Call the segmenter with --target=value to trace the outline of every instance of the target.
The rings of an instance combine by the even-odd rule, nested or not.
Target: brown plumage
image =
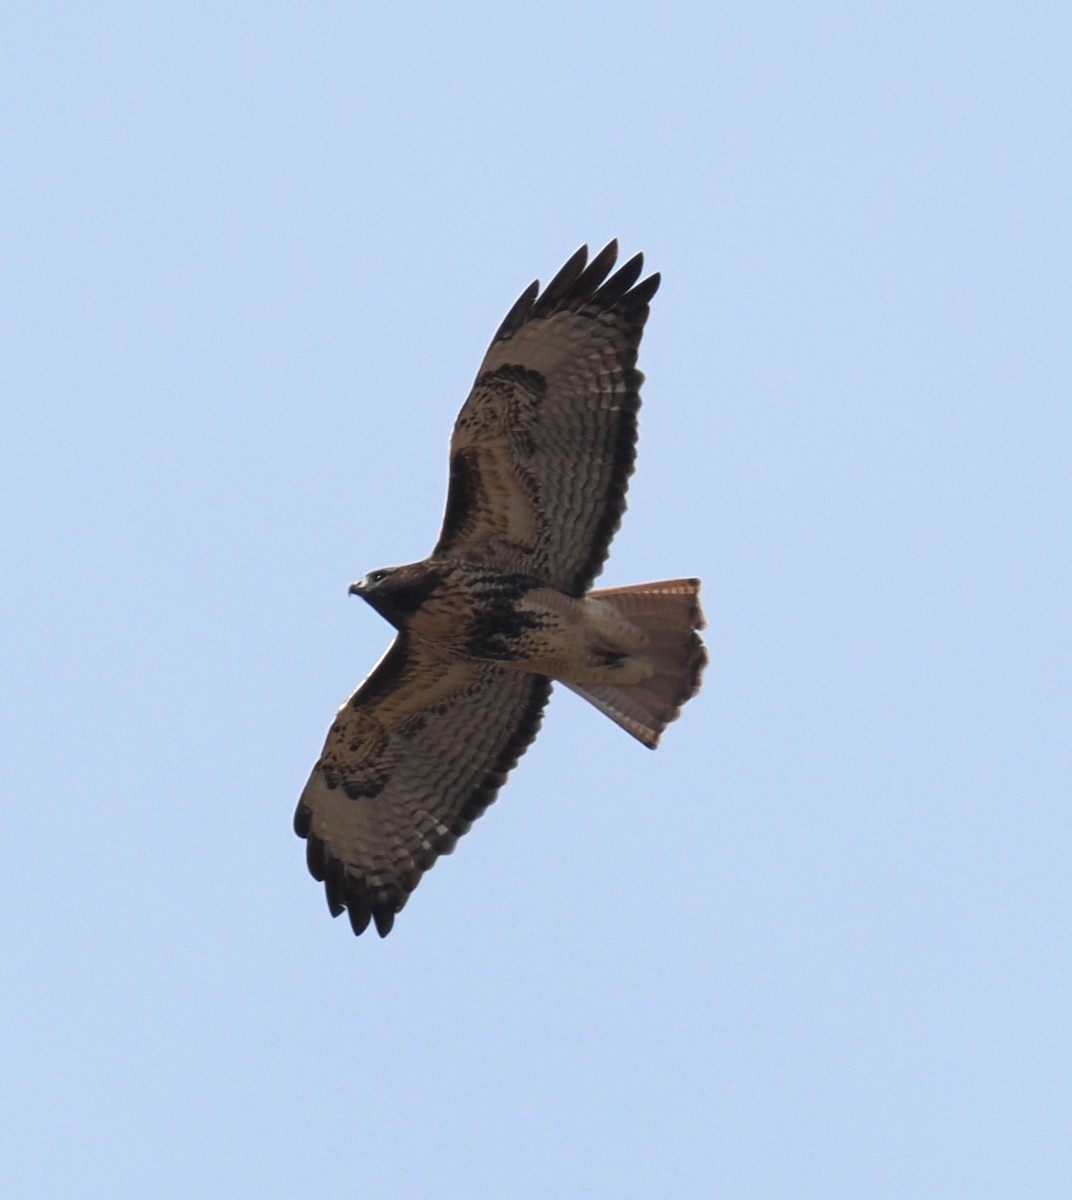
[[[448,497],[441,535],[429,559],[372,573],[351,587],[398,629],[395,642],[338,714],[297,807],[295,829],[307,842],[308,869],[325,884],[331,914],[346,912],[357,935],[373,922],[384,937],[422,875],[481,816],[538,730],[553,679],[578,692],[649,748],[697,689],[706,656],[700,637],[699,580],[685,579],[591,591],[625,507],[625,491],[634,462],[641,376],[634,363],[658,274],[639,282],[643,263],[639,254],[611,275],[618,249],[613,241],[590,261],[582,247],[542,292],[534,282],[514,304],[492,342],[452,434]]]

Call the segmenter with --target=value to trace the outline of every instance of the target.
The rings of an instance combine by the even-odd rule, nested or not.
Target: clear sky
[[[54,4],[8,4],[2,32],[2,512],[3,1052],[0,1191],[15,1198],[731,1197],[735,1200],[1047,1200],[1072,1196],[1072,638],[1070,634],[1072,11],[1066,3],[477,3]],[[425,555],[442,518],[448,432],[492,332],[524,285],[612,236],[664,274],[640,358],[648,379],[631,504],[603,581],[702,575],[712,658],[704,690],[652,755],[569,692],[555,694],[543,732],[485,818],[424,880],[386,942],[331,921],[289,822],[334,711],[390,641],[390,629],[345,589],[368,569]]]

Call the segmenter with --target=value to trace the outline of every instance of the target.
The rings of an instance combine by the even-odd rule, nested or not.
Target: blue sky
[[[4,988],[0,1183],[17,1197],[733,1197],[759,1200],[1066,1197],[1072,1187],[1072,808],[1069,470],[1072,14],[1055,4],[331,4],[105,4],[8,6],[3,28],[3,555]],[[702,575],[712,660],[703,691],[653,755],[562,689],[538,739],[487,816],[428,876],[384,943],[331,921],[289,824],[333,711],[389,643],[390,629],[345,589],[369,568],[424,556],[442,517],[448,433],[489,338],[517,293],[576,249],[615,237],[663,274],[640,360],[647,375],[638,469],[604,582]]]

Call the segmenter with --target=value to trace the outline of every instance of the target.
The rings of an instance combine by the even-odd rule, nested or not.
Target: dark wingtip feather
[[[324,874],[324,882],[329,908],[335,916],[340,915],[348,901],[345,871],[341,863],[335,859],[328,857]]]
[[[552,279],[537,300],[533,310],[533,315],[545,315],[550,312],[575,291],[578,281],[585,274],[588,255],[587,245],[583,245],[572,255]]]
[[[637,285],[630,294],[631,298],[638,304],[647,305],[658,291],[661,281],[661,276],[659,272],[655,272]]]
[[[643,269],[643,253],[638,253],[602,284],[592,296],[592,302],[608,307],[623,297],[635,284]]]
[[[368,927],[373,916],[372,908],[366,899],[352,895],[347,898],[346,906],[348,918],[352,929],[355,936],[360,936]]]
[[[590,297],[604,281],[616,262],[618,253],[618,244],[616,239],[612,239],[592,260],[577,279],[573,291],[573,299]]]
[[[591,304],[597,309],[607,309],[619,304],[628,305],[628,311],[643,323],[644,309],[659,287],[660,277],[657,272],[637,284],[643,270],[643,254],[637,254],[611,275],[618,256],[618,239],[612,239],[589,262],[587,245],[581,246],[566,262],[541,293],[538,281],[533,282],[521,295],[507,314],[491,343],[511,338],[529,319],[549,316],[560,310],[576,310]]]
[[[539,293],[539,280],[534,280],[522,293],[506,315],[495,335],[494,342],[510,335],[520,327],[529,316],[534,302]]]
[[[325,880],[326,864],[326,851],[324,843],[320,838],[311,835],[307,837],[306,848],[307,867],[314,879],[321,881]]]
[[[562,309],[578,310],[590,306],[597,310],[605,310],[620,305],[643,324],[644,309],[659,287],[660,277],[658,272],[639,282],[644,266],[643,253],[636,254],[611,275],[618,256],[618,243],[614,238],[588,264],[578,271],[580,251],[574,255],[532,306],[529,316],[545,316]]]
[[[312,816],[311,810],[305,804],[299,803],[295,812],[294,819],[294,830],[297,835],[302,838],[306,838],[311,828]]]

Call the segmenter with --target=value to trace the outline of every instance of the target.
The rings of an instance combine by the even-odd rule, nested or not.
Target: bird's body
[[[333,916],[347,909],[355,934],[374,922],[384,937],[422,874],[483,812],[536,732],[554,679],[577,691],[650,748],[697,687],[704,662],[697,579],[686,579],[590,591],[624,507],[625,488],[634,461],[640,377],[634,362],[657,274],[637,284],[643,262],[638,255],[608,279],[617,251],[613,242],[590,262],[582,248],[541,294],[534,283],[510,310],[487,354],[453,432],[447,509],[433,555],[420,562],[373,572],[351,587],[398,630],[396,641],[337,716],[297,808],[294,828],[307,840],[309,870],[325,883]]]
[[[462,561],[435,557],[405,566],[382,570],[351,588],[397,628],[453,660],[498,664],[506,668],[547,675],[564,682],[634,683],[651,676],[653,668],[642,655],[647,643],[646,634],[595,593],[575,599],[533,577],[494,569]]]

